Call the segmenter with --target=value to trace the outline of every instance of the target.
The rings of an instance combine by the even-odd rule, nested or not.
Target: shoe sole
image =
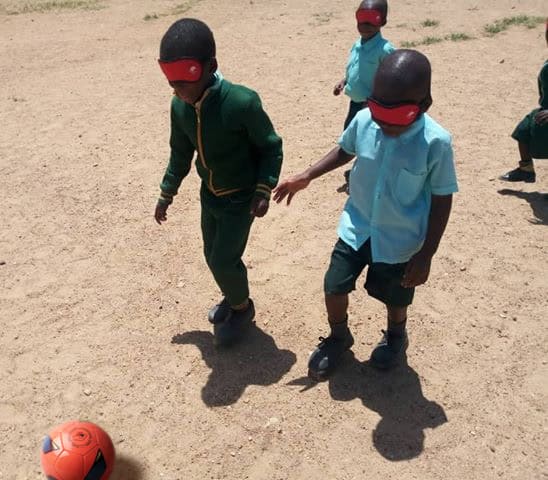
[[[528,183],[535,183],[536,181],[536,177],[531,179],[511,179],[505,178],[501,176],[499,179],[506,182],[513,183],[521,182]]]

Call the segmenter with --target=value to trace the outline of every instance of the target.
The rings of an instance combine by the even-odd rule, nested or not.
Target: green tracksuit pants
[[[249,293],[247,270],[242,258],[248,239],[253,218],[250,214],[251,202],[255,192],[243,191],[228,195],[218,197],[214,195],[202,184],[200,193],[201,207],[201,225],[205,258],[217,284],[231,306],[240,305],[248,299]]]

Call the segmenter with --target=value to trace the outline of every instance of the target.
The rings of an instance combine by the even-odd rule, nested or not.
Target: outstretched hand
[[[274,200],[278,203],[282,202],[287,196],[287,205],[290,204],[292,199],[297,192],[301,190],[306,188],[309,184],[311,180],[307,174],[301,173],[281,182],[273,191],[274,195]]]

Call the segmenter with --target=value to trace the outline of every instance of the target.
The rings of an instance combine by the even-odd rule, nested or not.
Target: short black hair
[[[386,18],[388,11],[388,7],[387,0],[362,0],[360,4],[359,8],[363,8],[374,9],[381,11],[381,12],[384,16]]]
[[[379,67],[376,74],[383,83],[390,88],[404,92],[428,96],[430,95],[431,83],[431,65],[427,57],[423,54],[415,50],[403,49],[399,49],[384,58]]]
[[[212,31],[205,23],[199,20],[191,18],[184,18],[173,23],[164,35],[161,41],[160,48],[160,60],[166,62],[174,61],[183,58],[192,58],[204,62],[216,57],[216,46]]]

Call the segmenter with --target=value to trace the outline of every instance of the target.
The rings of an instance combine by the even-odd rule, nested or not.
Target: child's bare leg
[[[309,359],[308,369],[308,375],[312,378],[317,381],[325,380],[330,373],[334,370],[339,363],[343,354],[352,347],[354,340],[348,327],[347,316],[347,312],[349,300],[348,294],[325,294],[325,303],[328,315],[328,319],[331,331],[329,336],[326,338],[321,337],[321,341]]]
[[[332,295],[334,294],[325,294],[325,303],[327,311],[328,316],[328,320],[330,325],[339,324],[347,321],[347,311],[349,303],[349,298],[348,294]]]
[[[401,327],[401,324],[406,322],[407,318],[407,311],[408,307],[400,307],[386,305],[387,310],[388,326],[389,331],[391,327],[397,328]]]
[[[530,152],[529,145],[525,143],[521,142],[518,142],[518,146],[520,157],[520,167],[522,167],[522,164],[527,165],[525,166],[530,165],[532,169],[533,167],[533,159]]]

